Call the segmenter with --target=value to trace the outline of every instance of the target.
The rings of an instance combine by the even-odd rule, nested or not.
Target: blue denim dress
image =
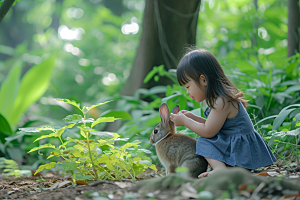
[[[265,141],[255,130],[248,114],[241,102],[239,102],[239,111],[235,118],[227,119],[221,129],[215,137],[209,138],[198,137],[197,139],[196,154],[209,158],[221,161],[228,165],[233,166],[239,166],[248,169],[255,169],[273,164],[276,159],[268,146]],[[206,109],[204,114],[207,118],[211,110],[212,109]]]

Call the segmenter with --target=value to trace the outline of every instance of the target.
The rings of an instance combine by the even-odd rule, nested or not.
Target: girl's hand
[[[171,113],[170,119],[175,125],[176,126],[185,126],[185,122],[187,118],[187,117],[184,113],[180,112],[177,114],[175,114]]]
[[[181,113],[190,118],[192,118],[193,115],[194,114],[189,111],[185,110],[181,110],[181,111],[178,112]]]

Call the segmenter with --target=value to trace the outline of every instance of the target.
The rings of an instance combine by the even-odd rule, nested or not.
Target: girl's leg
[[[212,168],[214,170],[216,170],[226,168],[226,167],[225,163],[222,162],[217,160],[205,157],[205,158]],[[205,177],[207,176],[214,171],[209,171],[211,172],[206,172],[202,173],[197,177],[199,178]]]

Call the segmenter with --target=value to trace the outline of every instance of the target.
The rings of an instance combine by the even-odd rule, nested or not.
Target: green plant
[[[4,169],[2,175],[7,176],[5,177],[11,176],[15,176],[16,178],[20,177],[20,170],[18,164],[18,163],[13,160],[4,158],[5,157],[0,157],[0,169]]]
[[[281,129],[289,129],[291,130],[295,128],[296,123],[300,118],[300,104],[293,104],[283,108],[279,113],[278,115],[274,115],[264,118],[256,123],[255,126],[256,126],[261,123],[269,120],[273,118],[275,118],[273,124],[267,124],[260,126],[263,128],[267,130],[271,130],[270,129],[274,131]]]
[[[53,149],[47,159],[54,157],[58,157],[63,159],[63,161],[52,162],[39,166],[35,174],[45,169],[50,169],[59,164],[63,165],[63,170],[71,172],[73,175],[73,180],[104,179],[117,180],[130,177],[130,178],[135,179],[137,175],[149,168],[156,170],[156,167],[151,163],[151,159],[144,154],[152,153],[147,150],[138,148],[140,142],[136,141],[131,143],[127,143],[120,147],[114,146],[115,142],[120,141],[127,141],[126,137],[121,139],[117,133],[95,131],[95,126],[101,123],[108,122],[113,122],[119,118],[112,117],[101,117],[95,120],[92,118],[87,118],[87,113],[92,109],[101,105],[108,103],[109,101],[88,107],[80,108],[80,105],[73,101],[66,99],[55,99],[57,100],[74,106],[79,109],[82,115],[75,114],[69,115],[64,119],[68,124],[59,129],[56,129],[50,126],[38,128],[25,128],[20,130],[29,132],[50,131],[51,133],[47,135],[43,135],[34,141],[39,141],[48,138],[58,138],[62,145],[57,146],[47,143],[31,149],[28,153],[47,148]],[[62,135],[66,129],[74,129],[76,124],[83,139],[70,138],[69,136],[64,142]]]
[[[300,127],[300,120],[299,122],[300,116],[300,104],[293,104],[282,109],[278,115],[270,116],[259,121],[256,125],[272,118],[275,118],[272,125],[268,124],[261,126],[267,129],[272,129],[272,131],[269,131],[264,138],[268,143],[274,154],[282,160],[290,160],[295,161],[300,164]]]
[[[270,131],[265,138],[273,152],[274,153],[282,160],[287,160],[289,156],[289,160],[296,161],[297,165],[299,165],[300,163],[300,121],[297,122],[294,120],[296,123],[296,126],[294,130],[292,130],[284,129],[278,132],[276,131]]]

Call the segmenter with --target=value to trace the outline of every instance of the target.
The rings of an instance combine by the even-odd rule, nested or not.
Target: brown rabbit
[[[151,144],[155,145],[156,151],[159,159],[162,164],[166,170],[166,174],[173,173],[175,172],[175,168],[180,167],[187,167],[189,170],[189,176],[192,177],[197,178],[199,174],[204,173],[207,169],[208,164],[206,159],[199,155],[195,154],[196,150],[196,140],[186,135],[176,133],[175,127],[174,123],[170,119],[170,113],[167,104],[163,103],[160,107],[159,110],[161,118],[161,122],[154,128],[151,134],[150,139]],[[173,108],[172,113],[177,114],[179,111],[179,106],[177,105]]]

